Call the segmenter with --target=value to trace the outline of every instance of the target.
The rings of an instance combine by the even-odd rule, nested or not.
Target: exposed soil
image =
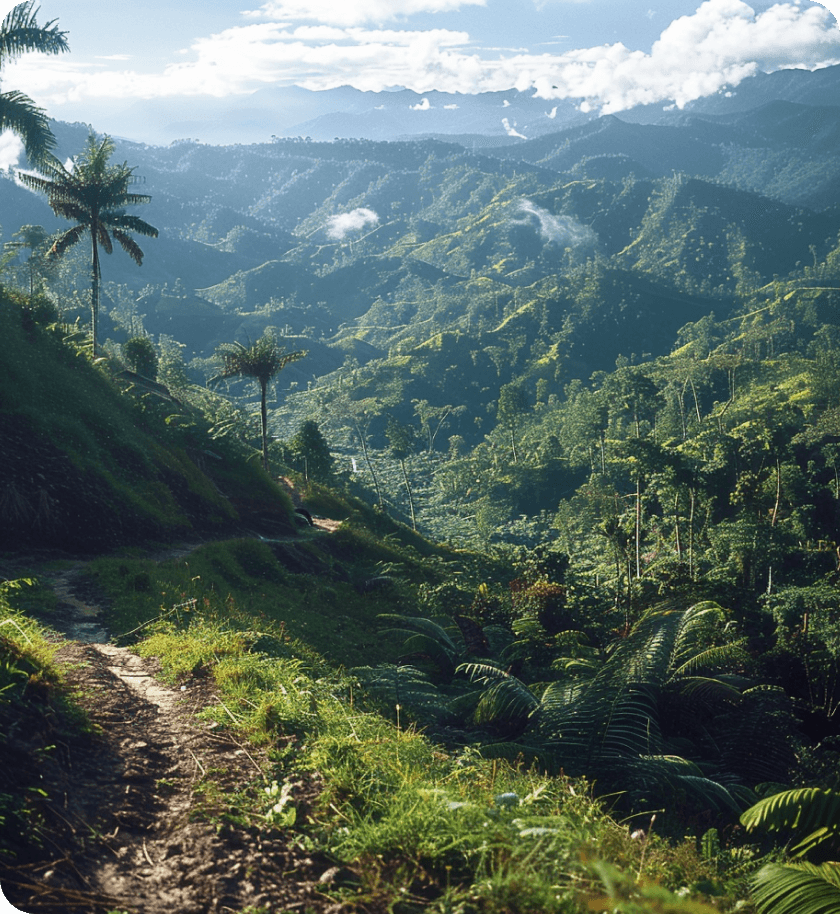
[[[308,854],[292,832],[228,823],[218,816],[236,794],[262,791],[264,759],[220,728],[196,720],[196,712],[219,701],[206,677],[198,675],[173,688],[155,680],[156,663],[113,645],[70,642],[60,650],[59,659],[67,664],[68,678],[79,689],[79,700],[100,732],[63,745],[49,765],[49,782],[44,785],[50,799],[42,813],[51,830],[42,859],[4,871],[1,885],[8,900],[23,911],[135,911],[150,914],[210,914],[260,908],[273,912],[343,910],[322,892],[334,871],[329,861]],[[317,794],[318,781],[299,779],[293,787],[299,822]]]
[[[223,727],[196,718],[203,709],[221,703],[210,679],[202,668],[174,687],[157,681],[158,662],[105,642],[108,637],[100,622],[97,595],[81,590],[81,562],[50,576],[58,599],[59,627],[70,637],[57,654],[95,732],[70,737],[56,724],[56,747],[41,757],[40,775],[45,797],[38,810],[48,831],[40,849],[10,865],[0,858],[0,883],[7,900],[24,912],[140,912],[144,914],[226,914],[232,912],[337,914],[348,909],[326,894],[339,871],[329,860],[308,852],[298,830],[268,829],[264,823],[229,815],[237,796],[262,797],[268,760],[255,748],[244,744]],[[292,797],[300,826],[320,789],[316,777],[296,780]],[[15,734],[22,758],[32,754],[33,734]]]

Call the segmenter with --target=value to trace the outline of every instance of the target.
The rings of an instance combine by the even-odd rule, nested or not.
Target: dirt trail
[[[268,759],[221,726],[196,719],[201,710],[220,703],[211,679],[202,668],[174,687],[157,681],[158,663],[110,643],[100,620],[96,596],[81,589],[81,562],[50,576],[58,599],[61,625],[69,639],[56,655],[97,732],[62,743],[45,764],[43,817],[50,830],[41,860],[2,872],[2,887],[7,900],[25,912],[91,912],[138,912],[142,914],[225,914],[244,911],[334,913],[349,910],[325,894],[335,869],[328,860],[309,854],[295,832],[265,829],[260,822],[232,821],[224,815],[237,795],[262,798]],[[293,799],[300,825],[318,792],[317,778],[300,779],[294,785]]]
[[[219,701],[206,677],[196,676],[173,688],[156,681],[156,663],[114,645],[69,643],[59,653],[82,704],[101,733],[66,746],[53,767],[47,818],[56,820],[47,860],[19,870],[2,883],[7,899],[24,911],[135,911],[149,914],[221,914],[256,907],[278,912],[342,910],[319,892],[319,878],[330,870],[329,862],[311,856],[287,833],[225,823],[217,815],[235,793],[261,793],[265,758],[215,726],[195,720],[197,712]],[[317,793],[317,783],[300,780],[294,786],[299,818]]]

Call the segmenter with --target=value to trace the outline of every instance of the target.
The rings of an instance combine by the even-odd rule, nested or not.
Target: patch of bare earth
[[[252,794],[263,789],[264,758],[222,729],[195,719],[198,711],[219,701],[207,676],[197,675],[172,688],[155,680],[156,662],[109,644],[68,642],[58,654],[97,732],[62,744],[52,755],[43,783],[49,797],[43,817],[50,830],[38,859],[6,868],[1,882],[7,899],[23,911],[77,912],[134,911],[152,914],[222,914],[258,909],[273,912],[337,912],[343,909],[319,891],[330,874],[330,862],[309,854],[291,832],[227,822],[219,814],[239,793]],[[305,820],[307,808],[318,792],[316,782],[300,780],[294,787],[299,822]]]

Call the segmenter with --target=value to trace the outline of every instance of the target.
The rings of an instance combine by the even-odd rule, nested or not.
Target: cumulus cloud
[[[512,127],[508,118],[502,118],[502,124],[508,136],[525,139],[527,138],[521,133],[516,130],[514,125]]]
[[[550,73],[533,75],[532,83],[543,98],[584,98],[584,109],[609,113],[623,110],[638,104],[651,104],[671,100],[680,108],[692,100],[715,93],[760,71],[767,72],[794,67],[812,68],[840,62],[840,32],[828,10],[816,4],[804,8],[797,3],[778,3],[759,14],[743,0],[705,0],[692,15],[675,19],[661,34],[649,54],[630,50],[621,44],[566,53]]]
[[[376,212],[368,208],[356,208],[350,212],[332,216],[328,221],[327,234],[330,239],[343,240],[348,233],[360,230],[369,225],[376,225],[379,221],[379,217]]]
[[[427,98],[423,98],[418,104],[410,106],[410,109],[416,111],[423,111],[430,110],[432,106]]]
[[[555,216],[547,210],[538,206],[528,199],[522,199],[519,203],[518,212],[522,214],[519,218],[511,221],[516,225],[528,225],[534,227],[546,243],[555,244],[564,248],[593,245],[597,242],[597,235],[591,228],[566,215]]]
[[[456,11],[466,5],[486,6],[486,0],[342,0],[341,4],[332,0],[269,0],[260,9],[246,14],[252,16],[265,16],[273,19],[315,21],[346,26],[360,25],[373,22],[380,23],[421,13],[436,13]]]
[[[179,61],[156,73],[140,73],[114,62],[89,65],[74,64],[69,57],[25,56],[4,66],[4,86],[19,85],[40,104],[46,107],[98,97],[124,99],[187,95],[226,96],[254,91],[262,86],[294,83],[314,90],[349,85],[375,92],[398,84],[422,94],[433,90],[470,93],[510,89],[533,90],[543,99],[579,99],[584,110],[611,114],[639,104],[676,104],[679,108],[693,100],[734,86],[753,73],[796,67],[812,69],[840,62],[840,32],[832,15],[820,4],[784,0],[758,12],[744,0],[704,0],[693,14],[677,18],[663,31],[648,53],[619,44],[545,54],[475,48],[466,32],[447,29],[402,29],[368,28],[361,25],[420,12],[452,10],[473,0],[348,0],[340,5],[328,0],[271,0],[246,24],[196,40]]]
[[[23,144],[16,134],[7,130],[0,133],[0,170],[5,170],[17,167],[24,152]]]

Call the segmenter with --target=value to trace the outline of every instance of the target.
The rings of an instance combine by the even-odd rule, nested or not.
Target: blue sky
[[[470,92],[516,88],[535,92],[545,98],[576,98],[586,110],[614,113],[638,103],[682,104],[739,82],[754,72],[840,63],[840,29],[827,6],[803,0],[427,0],[148,0],[111,0],[41,0],[40,20],[56,19],[67,33],[72,52],[52,59],[30,55],[3,67],[2,87],[26,91],[54,117],[99,124],[109,110],[141,100],[174,101],[239,98],[266,86],[295,84],[317,89],[349,84],[368,91],[401,85],[423,93],[434,89]]]

